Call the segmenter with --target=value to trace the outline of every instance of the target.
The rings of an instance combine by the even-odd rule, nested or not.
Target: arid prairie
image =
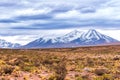
[[[120,46],[94,46],[92,47],[87,47],[71,48],[67,48],[45,49],[0,49],[0,80],[120,80]]]

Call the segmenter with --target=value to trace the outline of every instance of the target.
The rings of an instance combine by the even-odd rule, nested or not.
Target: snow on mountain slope
[[[83,33],[84,32],[77,31],[79,30],[75,30],[63,36],[59,37],[58,37],[55,39],[53,40],[55,40],[54,43],[58,43],[56,42],[63,43],[68,43],[75,39],[80,38]]]
[[[98,44],[97,43],[99,44],[100,43],[105,43],[116,42],[118,41],[110,37],[100,33],[93,29],[88,30],[90,31],[84,33],[81,37],[81,40],[85,42],[83,43],[88,43],[89,45],[90,42]]]
[[[91,45],[95,45],[107,43],[118,42],[118,41],[110,37],[100,33],[93,29],[88,30],[87,32],[83,32],[76,30],[73,31],[67,34],[60,37],[52,38],[42,37],[36,40],[31,42],[24,46],[24,47],[29,48],[30,48],[33,47],[31,48],[37,47],[37,48],[41,47],[39,48],[55,47],[73,47],[78,46]]]
[[[75,30],[63,36],[54,38],[42,37],[31,42],[24,46],[25,47],[41,47],[52,46],[50,45],[55,46],[53,45],[57,46],[55,45],[59,46],[57,45],[68,43],[73,40],[76,39],[81,36],[82,32]]]
[[[15,48],[20,47],[20,44],[8,42],[2,39],[0,39],[0,48]]]
[[[87,32],[86,32],[82,35],[82,39],[93,39],[94,38],[98,40],[99,39],[103,36],[98,32],[95,30],[91,29]]]

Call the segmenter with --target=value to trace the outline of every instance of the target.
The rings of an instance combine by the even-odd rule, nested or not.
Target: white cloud
[[[120,36],[119,30],[115,30],[111,29],[111,28],[120,29],[120,23],[119,25],[120,17],[120,1],[118,0],[0,0],[0,35],[6,34],[5,35],[7,36],[1,36],[1,38],[3,38],[12,42],[17,42],[22,44],[26,44],[28,42],[46,34],[45,36],[50,35],[54,36],[64,34],[70,31],[71,29],[69,28],[79,28],[83,30],[83,29],[88,28],[92,28],[87,26],[95,25],[95,29],[110,29],[112,30],[98,30],[112,37],[120,40],[119,36]],[[37,15],[36,18],[42,16],[43,18],[34,19],[30,19],[28,18],[34,15]],[[33,27],[31,28],[35,28],[37,27],[32,25],[37,25],[35,24],[40,24],[37,26],[38,30],[33,30],[29,28]],[[26,17],[29,17],[25,20],[26,19],[15,19],[22,16]],[[61,29],[63,30],[49,30],[47,29],[51,29],[57,29],[55,28]],[[42,15],[49,16],[51,17],[46,18]],[[64,24],[65,26],[61,25],[60,26],[57,24]],[[15,20],[17,22],[12,22],[11,20]],[[68,25],[72,26],[70,27],[66,26],[67,24]],[[62,29],[65,28],[69,30],[64,30]],[[43,29],[44,27],[44,30],[41,30],[41,28]],[[10,35],[14,35],[15,36],[10,36]],[[102,27],[98,27],[102,25]],[[71,23],[73,26],[70,25]],[[52,35],[55,34],[57,35]]]
[[[64,13],[60,13],[56,14],[54,18],[57,19],[70,19],[79,18],[80,14],[78,11],[74,10],[70,11]]]
[[[102,7],[103,8],[99,8],[98,10],[95,11],[97,12],[91,13],[81,13],[77,10],[73,10],[63,13],[59,13],[55,15],[55,18],[58,19],[76,19],[85,20],[89,20],[92,19],[90,20],[95,19],[101,19],[105,20],[103,19],[110,20],[119,20],[120,18],[120,14],[119,16],[120,12],[118,9],[119,8],[107,7]]]
[[[62,30],[38,30],[34,31],[34,30],[28,32],[32,34],[28,35],[30,34],[26,35],[21,35],[7,36],[0,36],[1,39],[5,39],[6,41],[14,43],[18,43],[24,45],[32,41],[41,37],[53,38],[59,36],[61,36],[65,34],[70,32],[72,30],[70,29],[68,30],[66,29]],[[32,33],[33,33],[36,32],[33,36]]]
[[[28,15],[26,16],[33,15],[42,14],[46,14],[52,10],[49,8],[37,9],[31,8],[26,9],[18,10],[15,12],[16,16],[23,15]]]

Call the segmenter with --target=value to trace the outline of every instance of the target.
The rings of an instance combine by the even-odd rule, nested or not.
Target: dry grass
[[[100,46],[98,47],[86,47],[76,48],[52,49],[32,49],[28,50],[20,49],[13,50],[9,49],[0,49],[0,80],[120,80],[120,46]]]

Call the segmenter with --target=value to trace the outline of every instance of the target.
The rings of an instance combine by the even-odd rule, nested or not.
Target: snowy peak
[[[105,43],[118,42],[118,41],[110,37],[100,33],[100,32],[97,31],[93,29],[91,29],[86,32],[81,36],[81,40],[84,41],[84,44],[100,44]]]
[[[77,30],[73,30],[75,31],[72,31],[69,33],[65,35],[58,37],[53,38],[47,37],[42,37],[34,41],[34,43],[44,44],[45,43],[53,44],[58,43],[67,43],[73,40],[81,37],[81,35],[83,32]]]
[[[64,37],[71,38],[75,38],[76,36],[76,38],[81,36],[82,33],[84,33],[77,30],[75,30],[65,35]]]
[[[100,32],[97,31],[93,29],[91,29],[85,32],[83,32],[76,30],[75,30],[69,33],[59,37],[53,38],[42,37],[36,40],[31,42],[24,46],[24,47],[31,48],[37,48],[35,47],[40,48],[47,48],[50,47],[48,48],[62,47],[60,48],[65,47],[72,47],[90,45],[96,45],[108,43],[118,42],[118,41],[110,37],[100,33]]]
[[[102,38],[103,35],[95,30],[94,29],[90,29],[90,30],[87,31],[89,32],[85,32],[82,37],[86,39],[93,39],[100,40],[98,39]]]
[[[94,36],[99,33],[95,30],[93,29],[89,29],[91,30],[88,30],[87,35],[89,36],[94,35]]]
[[[20,47],[20,44],[8,42],[2,39],[0,39],[0,48],[15,48]]]
[[[75,39],[80,38],[83,32],[76,30],[73,31],[63,36],[59,37],[58,37],[54,40],[57,42],[67,43]]]

